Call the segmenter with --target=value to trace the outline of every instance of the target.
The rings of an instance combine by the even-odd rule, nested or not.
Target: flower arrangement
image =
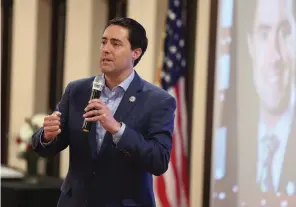
[[[37,114],[30,118],[26,118],[24,123],[20,128],[19,134],[16,140],[17,143],[19,147],[19,150],[18,157],[25,160],[27,164],[27,171],[28,175],[36,175],[37,173],[37,168],[38,156],[32,149],[32,136],[39,128],[43,126],[43,122],[46,115],[44,114]]]

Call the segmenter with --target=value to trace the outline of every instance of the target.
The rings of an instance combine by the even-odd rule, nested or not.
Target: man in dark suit
[[[254,111],[251,112],[244,109],[247,113],[242,113],[240,125],[244,127],[244,133],[240,140],[240,152],[241,178],[239,181],[240,185],[241,201],[247,200],[247,206],[257,206],[261,203],[267,206],[279,206],[280,199],[284,197],[296,195],[296,171],[293,165],[293,160],[296,154],[295,150],[296,138],[296,111],[295,104],[296,96],[295,92],[296,34],[296,24],[294,11],[295,3],[293,0],[256,0],[254,5],[251,26],[248,32],[247,39],[249,55],[251,56],[253,85],[259,102],[248,100],[248,108]]]
[[[43,127],[33,135],[33,148],[41,156],[47,157],[55,155],[69,146],[70,152],[70,163],[68,172],[61,188],[62,192],[58,203],[59,207],[68,207],[97,206],[102,207],[137,206],[154,207],[155,203],[153,188],[152,175],[158,176],[167,171],[172,147],[172,134],[174,127],[174,114],[176,107],[175,99],[165,91],[141,79],[134,69],[146,50],[147,46],[146,30],[135,20],[128,18],[117,18],[110,21],[102,37],[101,47],[100,68],[103,74],[105,85],[100,98],[89,101],[94,77],[79,80],[69,83],[54,113],[45,118]],[[93,122],[92,127],[89,133],[83,132],[82,127],[84,119]]]

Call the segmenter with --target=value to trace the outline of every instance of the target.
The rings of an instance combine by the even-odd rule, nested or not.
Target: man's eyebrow
[[[115,38],[111,38],[111,41],[120,42],[120,43],[123,42],[119,39]]]
[[[272,26],[268,24],[264,23],[259,23],[261,24],[256,25],[255,29],[258,31],[266,31],[271,30]],[[278,25],[279,28],[285,28],[289,29],[290,25],[290,22],[287,20],[282,20]]]
[[[123,42],[119,39],[115,38],[111,38],[111,41],[119,42],[121,43]],[[109,38],[105,37],[102,37],[102,40],[107,40]]]
[[[283,28],[290,29],[291,28],[291,24],[288,20],[284,20],[280,22],[279,27],[279,28]]]
[[[261,23],[256,26],[256,30],[270,30],[271,28],[271,26],[267,24]]]

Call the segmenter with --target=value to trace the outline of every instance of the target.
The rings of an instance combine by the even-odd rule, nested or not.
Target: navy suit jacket
[[[74,81],[68,84],[62,97],[57,106],[56,110],[61,112],[61,133],[48,146],[41,146],[40,139],[43,135],[43,128],[40,128],[33,136],[33,148],[40,156],[47,157],[54,156],[69,146],[69,167],[67,175],[61,187],[61,195],[57,206],[63,207],[100,206],[104,207],[110,206],[114,207],[121,206],[143,206],[155,207],[152,175],[158,176],[166,172],[169,163],[172,146],[172,135],[174,127],[174,115],[176,107],[175,99],[164,90],[149,83],[143,80],[135,72],[135,76],[120,103],[114,116],[117,121],[122,122],[126,124],[126,128],[119,142],[115,145],[112,139],[112,135],[107,131],[99,153],[95,152],[96,148],[95,137],[96,135],[95,124],[93,124],[90,132],[86,133],[82,131],[84,109],[88,103],[91,93],[94,77]],[[137,99],[133,102],[128,100],[132,95]]]

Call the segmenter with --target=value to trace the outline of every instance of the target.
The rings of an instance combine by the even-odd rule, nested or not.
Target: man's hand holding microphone
[[[85,109],[85,114],[82,116],[88,121],[94,122],[99,121],[102,126],[104,129],[112,134],[114,134],[118,132],[121,126],[121,124],[117,121],[114,118],[112,113],[108,107],[102,100],[98,99],[94,99],[90,100],[86,108]]]

